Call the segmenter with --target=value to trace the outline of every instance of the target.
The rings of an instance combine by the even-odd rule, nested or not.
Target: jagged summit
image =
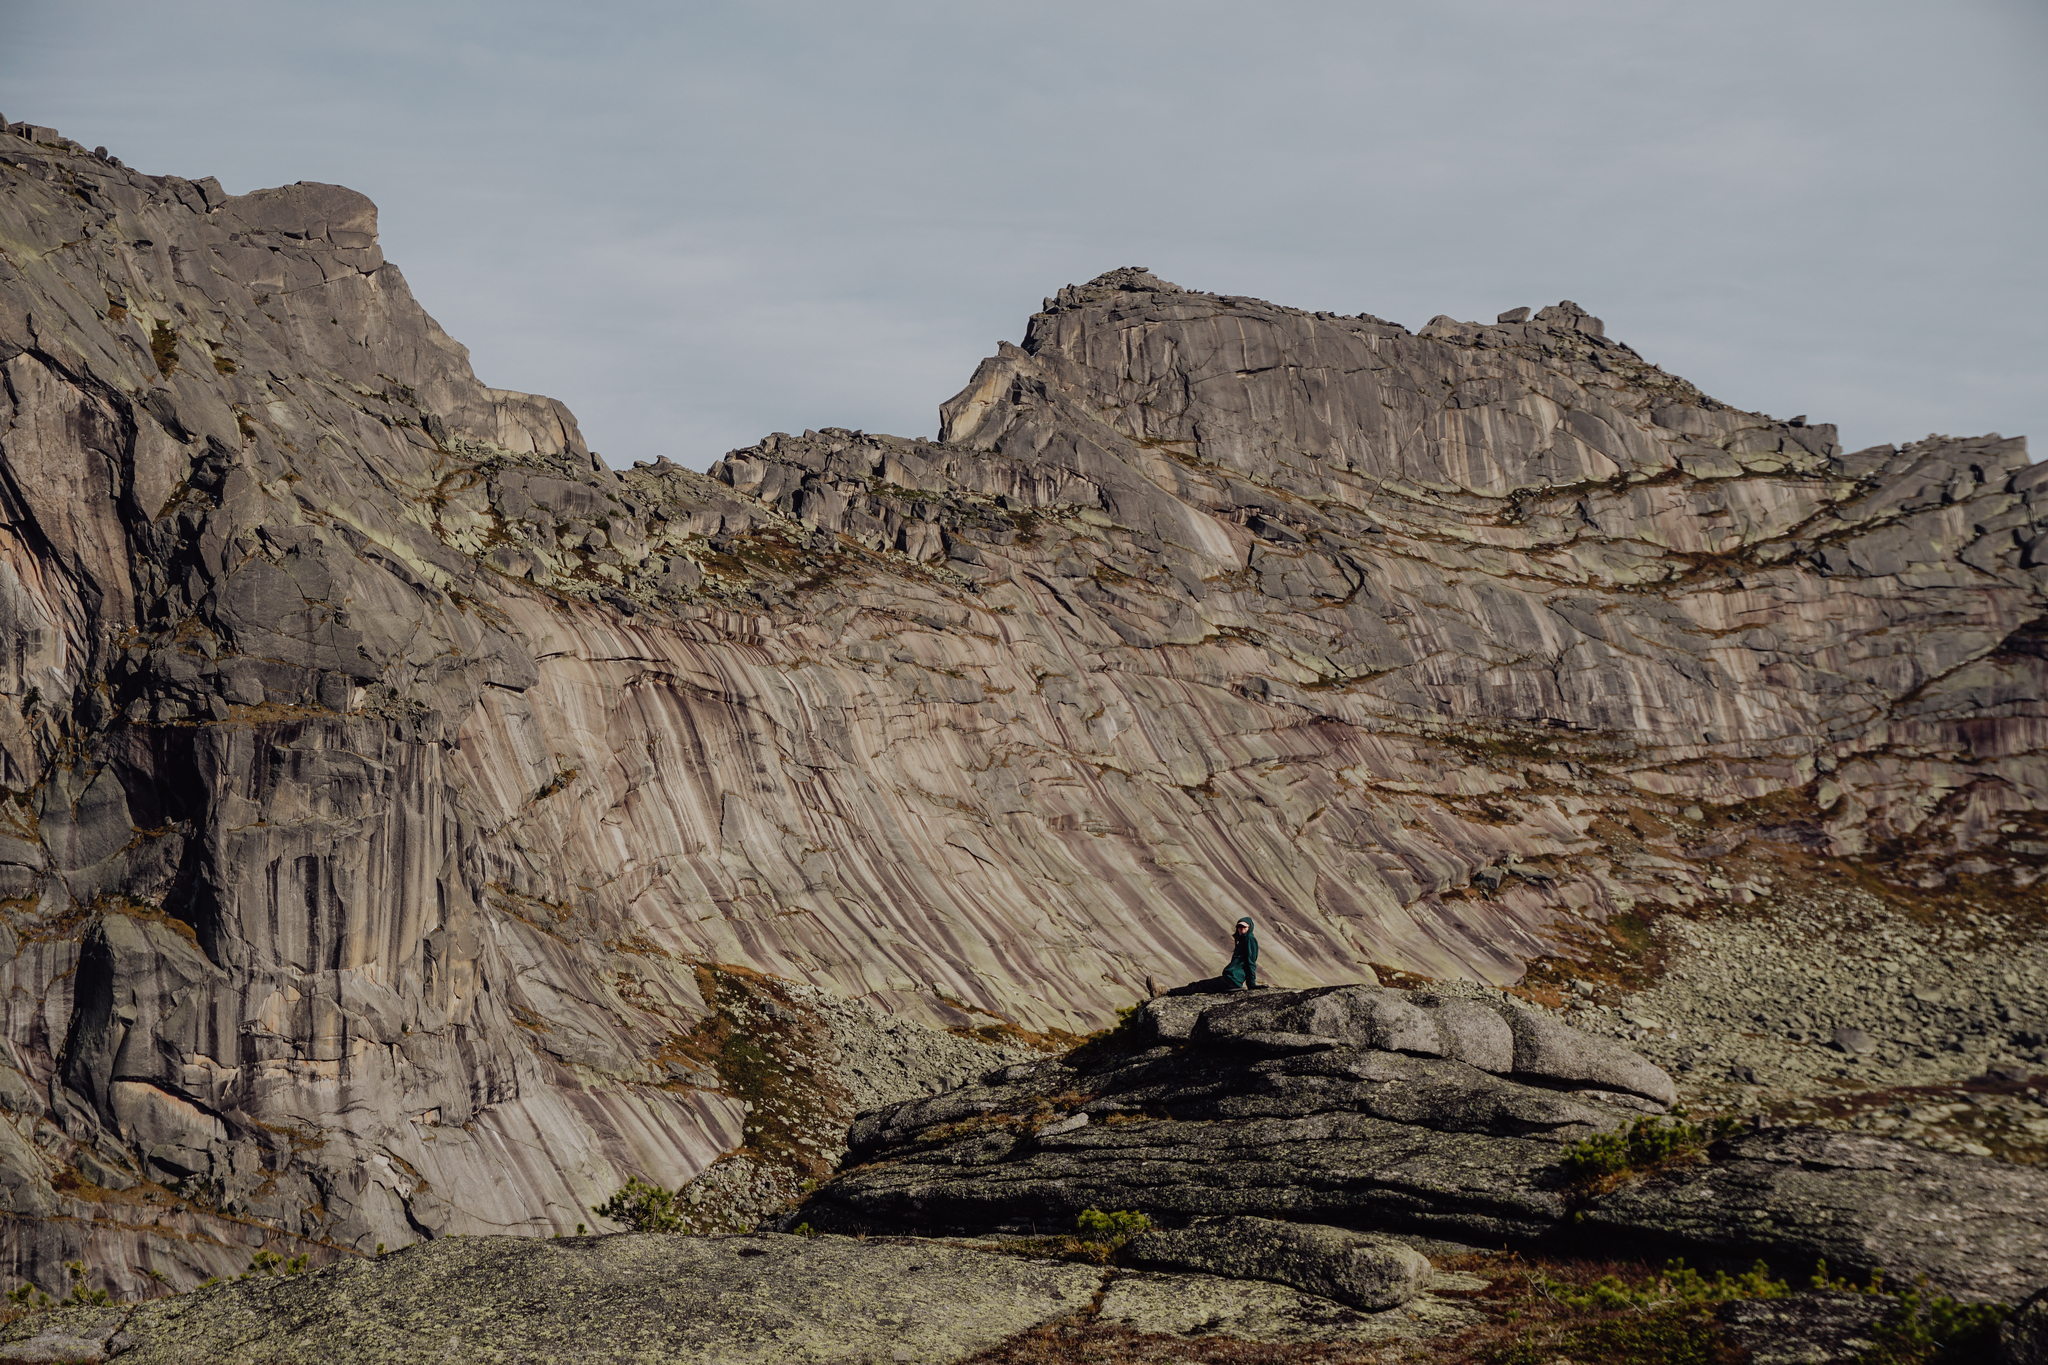
[[[1085,284],[1064,286],[1056,295],[1046,299],[1042,311],[1050,312],[1102,301],[1120,293],[1150,294],[1183,292],[1180,286],[1161,280],[1143,266],[1129,266],[1105,272]]]
[[[1640,483],[1693,463],[1705,470],[1725,467],[1729,438],[1812,472],[1840,455],[1833,427],[1788,423],[1729,409],[1605,335],[1604,323],[1569,301],[1483,325],[1439,316],[1417,333],[1368,315],[1344,316],[1165,286],[1139,267],[1129,267],[1063,290],[1033,317],[1021,347],[1003,346],[941,410],[940,441],[993,453],[1089,462],[1124,441],[1162,453],[1201,448],[1203,458],[1311,498],[1330,495],[1329,476],[1341,471],[1384,487],[1499,500],[1614,480]],[[1202,538],[1185,530],[1167,538],[1191,546]],[[1078,446],[1069,433],[1091,433]]]
[[[1597,348],[1613,348],[1635,357],[1633,349],[1606,336],[1604,322],[1574,301],[1564,300],[1532,313],[1527,306],[1505,310],[1493,324],[1460,321],[1440,313],[1422,328],[1421,335],[1485,346],[1503,347],[1522,342],[1541,345],[1544,334],[1578,340]],[[1154,276],[1145,266],[1128,266],[1105,272],[1082,285],[1068,285],[1044,301],[1041,316],[1112,302],[1131,305],[1136,300],[1119,300],[1118,295],[1189,295],[1220,300],[1232,307],[1249,307],[1283,316],[1365,324],[1373,328],[1393,328],[1406,335],[1409,330],[1371,314],[1344,315],[1277,304],[1245,296],[1225,296],[1192,291]]]

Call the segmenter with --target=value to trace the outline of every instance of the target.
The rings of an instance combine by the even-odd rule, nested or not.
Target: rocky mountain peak
[[[345,187],[301,180],[289,186],[228,198],[219,205],[240,226],[243,239],[271,234],[293,241],[323,240],[339,250],[363,250],[377,245],[377,208],[368,197]]]
[[[1046,300],[1042,311],[1049,313],[1114,299],[1121,294],[1180,293],[1181,287],[1159,279],[1143,266],[1128,266],[1105,272],[1084,284],[1063,286],[1056,295]]]

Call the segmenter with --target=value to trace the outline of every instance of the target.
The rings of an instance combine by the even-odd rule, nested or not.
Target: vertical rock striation
[[[1829,429],[1732,410],[1643,361],[1570,303],[1493,327],[1438,319],[1421,330],[1180,289],[1134,269],[1065,289],[946,406],[937,443],[838,430],[774,436],[697,474],[665,461],[618,475],[591,454],[560,403],[485,387],[377,249],[375,207],[351,190],[307,183],[232,197],[212,181],[147,176],[21,124],[0,147],[0,765],[8,1068],[0,1068],[0,1185],[14,1265],[37,1276],[82,1251],[121,1286],[234,1269],[265,1238],[336,1255],[448,1232],[568,1230],[630,1172],[674,1184],[745,1139],[749,1099],[711,1051],[698,967],[717,962],[791,978],[940,1025],[1086,1029],[1158,978],[1213,972],[1232,918],[1254,914],[1282,985],[1355,981],[1369,960],[1504,983],[1565,924],[1704,894],[1709,867],[1612,842],[1614,821],[1657,819],[1722,844],[1763,823],[1840,857],[1880,849],[1926,878],[2043,827],[2044,486],[2016,439],[1943,440],[1845,455]]]

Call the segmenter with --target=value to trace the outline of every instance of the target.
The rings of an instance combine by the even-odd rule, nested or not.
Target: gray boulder
[[[1333,1227],[1244,1217],[1206,1219],[1179,1230],[1151,1229],[1132,1239],[1124,1249],[1125,1262],[1143,1269],[1183,1271],[1276,1282],[1371,1312],[1404,1305],[1419,1293],[1431,1266],[1425,1256],[1401,1242]]]
[[[1573,1143],[1637,1120],[1663,1073],[1617,1045],[1584,1038],[1562,1022],[1504,1009],[1493,1016],[1532,1050],[1504,1077],[1452,1057],[1371,1046],[1359,1037],[1412,1042],[1383,1021],[1425,1019],[1440,1011],[1420,996],[1399,1016],[1370,991],[1278,992],[1206,1007],[1181,1042],[1003,1069],[976,1085],[862,1115],[852,1162],[787,1219],[846,1232],[975,1233],[1064,1229],[1086,1208],[1139,1209],[1168,1224],[1220,1217],[1403,1230],[1479,1244],[1591,1235],[1634,1254],[1811,1264],[1818,1258],[1857,1278],[1882,1267],[1896,1283],[1921,1278],[1958,1297],[2013,1302],[2048,1278],[2048,1181],[2038,1168],[1815,1129],[1763,1129],[1598,1194],[1574,1187],[1565,1164]]]
[[[1648,1060],[1613,1041],[1583,1033],[1550,1016],[1503,1004],[1499,1011],[1513,1032],[1515,1072],[1597,1088],[1620,1090],[1670,1106],[1677,1099],[1676,1087],[1670,1076]]]
[[[2003,1365],[2048,1365],[2048,1288],[2034,1294],[2000,1327],[1999,1342]]]
[[[1706,1162],[1672,1169],[1622,1187],[1592,1202],[1578,1214],[1578,1227],[1598,1235],[1663,1240],[1736,1259],[1759,1255],[1798,1265],[1825,1258],[1832,1269],[1858,1279],[1881,1267],[1893,1284],[1911,1284],[1922,1276],[1942,1292],[1973,1300],[2014,1303],[2048,1281],[2048,1179],[2039,1168],[1957,1153],[1945,1153],[1891,1139],[1810,1128],[1768,1129],[1725,1144]]]
[[[1732,1345],[1744,1351],[1748,1365],[1860,1365],[1870,1357],[1873,1330],[1896,1306],[1888,1297],[1851,1293],[1800,1293],[1777,1299],[1738,1300],[1722,1306],[1716,1315]]]
[[[1188,1039],[1209,1003],[1200,997],[1184,996],[1161,996],[1148,1001],[1141,1007],[1132,1025],[1132,1038],[1142,1045],[1182,1042]]]
[[[1515,1035],[1497,1008],[1456,996],[1420,993],[1362,985],[1253,995],[1204,1005],[1199,997],[1150,1002],[1147,1011],[1164,1006],[1152,1019],[1151,1037],[1166,1039],[1192,1038],[1211,1043],[1239,1042],[1272,1049],[1280,1038],[1317,1038],[1377,1050],[1458,1059],[1488,1072],[1505,1073],[1516,1069]]]

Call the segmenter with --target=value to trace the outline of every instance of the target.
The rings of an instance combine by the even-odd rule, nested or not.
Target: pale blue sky
[[[1851,445],[1993,430],[2048,439],[2048,193],[2048,6],[2037,0],[1719,0],[1712,5],[1521,0],[939,3],[299,3],[295,0],[0,0],[0,111],[109,148],[140,170],[217,177],[234,192],[302,179],[344,182],[379,202],[385,249],[491,384],[562,397],[612,464],[665,455],[696,467],[767,432],[832,424],[929,436],[941,401],[1057,287],[1129,263],[1195,287],[1420,324],[1573,298],[1648,357],[1739,406],[1839,423]]]

